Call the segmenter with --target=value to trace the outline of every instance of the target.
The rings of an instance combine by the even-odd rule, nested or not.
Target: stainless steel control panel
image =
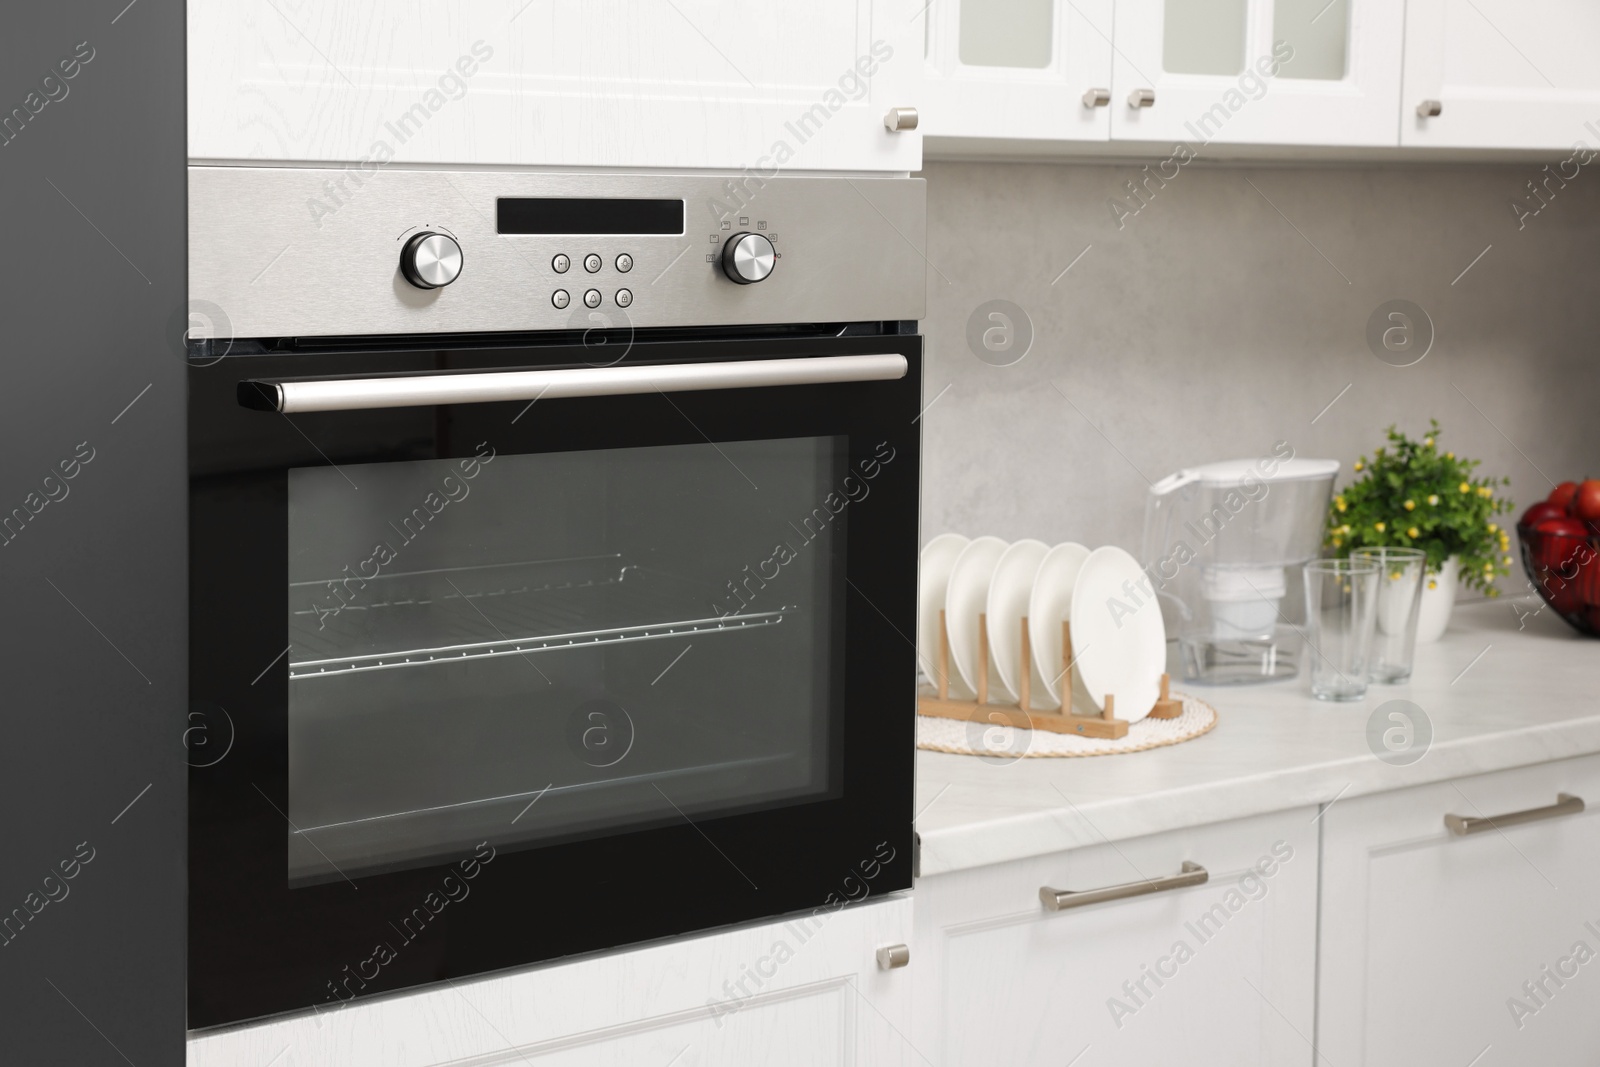
[[[191,338],[369,335],[921,319],[925,312],[925,187],[920,178],[595,173],[207,166],[190,168],[190,299],[205,313],[192,316]],[[506,206],[535,205],[539,225],[512,224]],[[603,232],[550,233],[571,219]]]

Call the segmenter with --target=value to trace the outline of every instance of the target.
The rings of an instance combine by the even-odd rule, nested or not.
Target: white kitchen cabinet
[[[1446,830],[1445,815],[1499,816],[1552,806],[1561,792],[1593,802],[1600,797],[1600,757],[1590,756],[1337,802],[1324,814],[1323,872],[1318,1031],[1325,1062],[1347,1067],[1429,1064],[1562,1067],[1593,1064],[1600,1044],[1600,816],[1591,810],[1546,817],[1460,837]]]
[[[922,93],[922,129],[930,136],[1105,142],[1110,134],[1109,102],[1113,27],[1112,0],[962,0],[958,3],[929,3],[918,25],[926,24],[927,77]]]
[[[1564,149],[1583,139],[1591,149],[1600,144],[1600,67],[1594,59],[1600,40],[1600,7],[1591,0],[1407,0],[1406,9],[1405,71],[1400,133],[1402,144],[1439,147]],[[1437,115],[1420,114],[1418,108],[1430,101],[1438,103]]]
[[[1313,1020],[1318,858],[1314,807],[924,878],[915,887],[916,933],[911,971],[917,984],[915,1042],[929,1062],[945,1067],[997,1064],[1102,1067],[1187,1063],[1240,1065],[1310,1063]],[[1087,890],[1178,875],[1186,861],[1205,867],[1210,879],[1200,885],[1052,912],[1041,906],[1040,888]]]
[[[1397,145],[1404,6],[1394,0],[959,0],[930,6],[926,15],[928,66],[924,129],[930,136],[1035,141],[1181,141],[1198,151],[1205,143],[1366,146]]]
[[[763,175],[795,169],[909,172],[920,167],[920,133],[887,131],[883,120],[890,107],[916,107],[922,75],[922,31],[912,0],[822,0],[800,5],[769,0],[672,0],[644,5],[620,0],[449,0],[400,8],[381,0],[191,0],[188,7],[188,150],[192,159],[723,168]]]
[[[729,1064],[799,1067],[826,1065],[910,1065],[920,1061],[905,1036],[910,1030],[910,969],[879,970],[875,948],[910,941],[911,901],[903,896],[822,913],[822,918],[741,928],[573,962],[454,982],[415,993],[352,1003],[343,1009],[297,1016],[189,1039],[188,1067],[236,1067],[247,1064],[281,1067],[481,1067],[529,1063],[547,1067],[718,1067]],[[647,886],[641,889],[640,906],[651,905]]]
[[[1117,0],[1111,129],[1112,139],[1184,142],[1198,151],[1204,143],[1370,146],[1396,144],[1404,6],[1394,0]]]

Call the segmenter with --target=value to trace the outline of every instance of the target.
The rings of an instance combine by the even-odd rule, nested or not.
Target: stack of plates
[[[1021,683],[1021,619],[1028,618],[1031,669],[1030,706],[1036,710],[1060,708],[1066,664],[1062,662],[1062,624],[1070,621],[1074,658],[1071,673],[1074,712],[1085,714],[1103,708],[1107,693],[1115,696],[1115,716],[1131,723],[1143,719],[1155,704],[1166,659],[1166,640],[1162,614],[1148,579],[1131,554],[1110,545],[1092,551],[1072,541],[1051,547],[1030,538],[1010,544],[996,537],[969,538],[943,533],[924,546],[920,561],[917,648],[920,673],[937,688],[940,657],[940,612],[945,611],[950,647],[949,695],[956,700],[975,700],[978,671],[980,614],[986,615],[990,659],[988,670],[990,703],[1019,703]]]

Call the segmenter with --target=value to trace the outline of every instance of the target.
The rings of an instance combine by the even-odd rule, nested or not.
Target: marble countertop
[[[1219,723],[1209,734],[1177,745],[1128,754],[1082,758],[1028,758],[1012,762],[919,750],[915,825],[921,837],[920,872],[923,877],[1074,848],[1552,760],[1600,752],[1600,640],[1581,637],[1548,609],[1519,619],[1539,603],[1525,600],[1460,604],[1443,641],[1418,647],[1413,678],[1404,685],[1373,686],[1360,703],[1336,704],[1313,700],[1305,674],[1290,681],[1247,687],[1174,686],[1199,696],[1219,710]],[[1367,720],[1380,705],[1395,698],[1412,701],[1426,712],[1434,735],[1421,759],[1405,767],[1377,759],[1367,741]]]

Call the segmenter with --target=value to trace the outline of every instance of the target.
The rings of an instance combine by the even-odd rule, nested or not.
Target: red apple
[[[1521,525],[1537,528],[1543,522],[1554,519],[1563,519],[1569,517],[1566,508],[1549,501],[1542,501],[1532,505],[1524,514],[1520,520]]]
[[[1547,498],[1548,502],[1556,505],[1564,510],[1570,511],[1573,499],[1578,491],[1578,483],[1571,481],[1562,481],[1550,494]]]
[[[1586,479],[1577,489],[1571,504],[1571,512],[1579,518],[1589,521],[1600,521],[1600,479]]]
[[[1535,564],[1570,583],[1577,578],[1579,567],[1593,559],[1594,552],[1587,542],[1589,531],[1585,522],[1572,518],[1553,518],[1539,522],[1535,528],[1536,539],[1532,547]]]

